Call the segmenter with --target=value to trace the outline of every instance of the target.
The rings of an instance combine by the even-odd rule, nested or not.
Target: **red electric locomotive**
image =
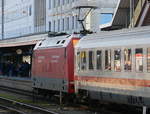
[[[46,93],[52,92],[56,93],[57,92],[70,93],[74,93],[74,47],[78,41],[79,39],[80,38],[76,35],[74,35],[68,36],[70,35],[65,35],[63,36],[49,37],[42,41],[37,44],[34,49],[33,61],[32,70],[32,74],[33,86],[34,90],[38,90],[38,93],[43,93],[48,94]]]

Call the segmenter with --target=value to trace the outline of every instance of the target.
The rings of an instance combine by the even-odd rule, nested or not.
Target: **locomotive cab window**
[[[58,40],[56,44],[59,44],[61,42],[59,41]]]
[[[64,40],[60,43],[63,44],[65,43],[65,40]]]
[[[82,50],[80,58],[81,62],[81,70],[86,70],[86,63],[87,65],[86,58],[86,53],[87,52],[83,51]]]
[[[121,70],[121,50],[119,49],[117,50],[115,50],[114,53],[114,69],[116,72],[120,72]]]
[[[93,51],[89,51],[89,69],[92,70],[94,69],[94,52]]]
[[[111,70],[111,50],[106,50],[105,53],[105,70]]]
[[[124,70],[127,71],[131,71],[132,69],[132,56],[131,49],[125,49],[124,52]]]
[[[96,69],[98,70],[102,70],[102,52],[98,50],[96,53]]]
[[[148,48],[147,51],[147,71],[150,72],[150,48]]]
[[[143,49],[141,48],[139,48],[135,50],[135,56],[136,62],[135,60],[136,64],[136,71],[139,72],[143,72]]]

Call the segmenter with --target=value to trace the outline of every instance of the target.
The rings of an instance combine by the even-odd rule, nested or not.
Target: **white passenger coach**
[[[119,30],[111,32],[102,32],[95,34],[87,35],[81,39],[76,47],[75,58],[76,56],[75,83],[75,88],[77,93],[86,95],[91,98],[94,99],[112,101],[131,104],[133,105],[150,106],[150,27],[144,27],[140,28],[130,29]]]

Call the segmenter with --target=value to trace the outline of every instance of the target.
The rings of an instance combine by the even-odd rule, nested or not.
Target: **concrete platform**
[[[18,77],[14,77],[0,76],[0,86],[11,87],[12,88],[24,90],[28,91],[32,91],[32,85],[31,78],[26,78]]]

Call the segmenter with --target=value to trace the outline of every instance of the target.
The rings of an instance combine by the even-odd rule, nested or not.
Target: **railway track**
[[[56,114],[55,112],[53,113],[54,112],[51,113],[51,111],[49,112],[41,112],[36,110],[39,110],[44,108],[39,108],[38,106],[34,106],[22,103],[16,102],[18,101],[8,100],[11,101],[10,104],[5,106],[1,103],[1,96],[0,98],[0,104],[1,104],[3,105],[0,105],[0,108],[8,110],[14,114],[14,112],[18,114],[25,114],[25,113],[28,114],[28,113],[26,113],[26,111],[26,109],[24,109],[25,108],[27,107],[27,111],[31,112],[33,113],[40,114],[40,113],[43,114],[43,113],[45,114],[45,113],[52,114]],[[95,114],[100,114],[98,113],[103,114],[126,114],[121,111],[109,109],[109,107],[107,110],[107,106],[108,107],[111,105],[106,106],[108,105],[104,106],[106,105],[102,106],[98,106],[96,110],[96,106],[92,109],[89,107],[85,105],[86,108],[87,107],[85,110],[91,110],[91,112],[95,112]],[[12,88],[6,87],[4,87],[0,86],[0,90],[1,90],[17,94],[19,95],[28,96],[32,98],[33,97],[33,93],[31,92],[26,91]],[[83,110],[85,108],[81,109],[83,108],[80,108],[80,105],[84,107],[84,105],[79,104],[75,104],[75,107],[73,104],[71,108],[72,111],[74,107],[75,110],[79,108],[79,109]],[[32,112],[32,110],[30,111],[29,109],[33,109],[32,108],[32,107],[37,107],[37,109],[35,108],[35,109],[37,112],[34,111]],[[20,105],[24,108],[23,109],[23,110],[22,112],[20,108],[18,110],[18,105]],[[66,114],[63,111],[63,108],[65,109],[66,108],[67,108],[69,111],[68,106],[64,106],[66,107],[63,107],[62,108],[62,112],[60,112]],[[42,100],[43,97],[40,96],[36,98],[39,100]],[[7,100],[7,98],[3,98],[3,100]],[[129,111],[126,111],[130,114],[134,114],[133,113],[129,113]],[[119,106],[115,106],[113,107],[117,107]],[[136,114],[140,114],[138,113],[136,112]],[[6,103],[4,102],[3,102],[4,104]],[[12,106],[13,103],[13,108]],[[100,107],[100,111],[99,109]],[[25,111],[24,113],[24,110],[25,110]],[[46,111],[48,111],[47,109]],[[65,111],[67,111],[66,109]],[[9,107],[10,106],[12,107]],[[28,107],[29,106],[29,108]]]
[[[33,96],[33,92],[29,91],[22,90],[8,87],[2,86],[0,86],[0,90],[2,90],[14,93],[23,95],[31,97]]]
[[[23,103],[13,100],[8,99],[6,98],[0,97],[0,108],[7,110],[14,113],[15,114],[59,114],[57,113],[52,111],[39,107]]]

